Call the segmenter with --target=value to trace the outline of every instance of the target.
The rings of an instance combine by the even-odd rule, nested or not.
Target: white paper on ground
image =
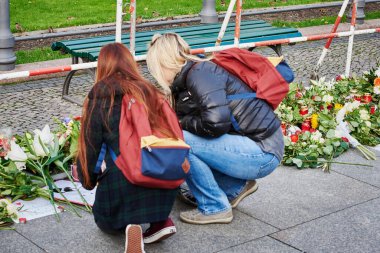
[[[84,202],[71,181],[67,180],[59,180],[55,182],[55,183],[58,188],[61,188],[61,190],[64,196],[71,202],[75,204],[84,205]],[[95,200],[96,186],[93,190],[89,191],[82,187],[81,183],[77,182],[74,182],[77,188],[83,196],[83,197],[91,207],[94,203]],[[58,193],[54,193],[54,198],[56,199],[63,200],[63,197]],[[72,190],[70,191],[64,191],[64,187],[68,187]]]
[[[380,145],[378,145],[372,148],[378,151],[380,151]]]
[[[20,200],[15,201],[14,203],[16,207],[21,208],[18,212],[19,214],[19,218],[26,218],[26,221],[32,220],[38,218],[44,217],[50,215],[55,214],[55,211],[53,206],[50,202],[49,200],[41,198],[36,198],[36,199],[28,201]],[[57,214],[58,213],[59,213],[63,211],[64,210],[58,208],[58,205],[55,204]],[[18,218],[17,220],[13,220],[17,223],[19,223],[19,222]]]

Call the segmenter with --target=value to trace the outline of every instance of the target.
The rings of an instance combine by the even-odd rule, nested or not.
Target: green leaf
[[[327,132],[326,137],[330,139],[335,137],[335,130],[331,129]]]
[[[10,189],[8,189],[6,190],[2,192],[1,191],[1,195],[6,196],[10,195],[12,192]]]
[[[329,145],[325,147],[324,146],[323,150],[325,154],[330,155],[331,155],[333,151],[333,147],[330,145]]]
[[[299,168],[301,168],[303,163],[301,159],[296,158],[292,158],[292,162]]]
[[[350,123],[354,128],[355,126],[355,128],[359,126],[359,123],[354,121],[351,121]]]
[[[341,142],[340,141],[337,141],[333,142],[333,145],[336,147],[340,147],[341,146]]]

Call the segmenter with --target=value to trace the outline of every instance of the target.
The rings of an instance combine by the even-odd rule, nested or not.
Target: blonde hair
[[[147,54],[147,58],[146,60],[148,69],[152,75],[156,80],[161,89],[167,94],[171,94],[170,88],[169,88],[171,84],[164,78],[164,72],[163,68],[170,70],[176,73],[179,73],[188,60],[198,62],[204,61],[208,61],[210,59],[202,59],[190,53],[190,47],[181,36],[175,33],[166,33],[164,34],[155,34],[151,40]]]

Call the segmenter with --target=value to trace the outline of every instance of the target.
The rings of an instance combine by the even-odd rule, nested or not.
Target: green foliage
[[[50,47],[42,47],[44,48],[39,48],[28,50],[20,50],[16,51],[16,58],[17,56],[16,64],[22,64],[36,62],[52,60],[64,58],[68,58],[71,56],[67,54],[61,54],[60,52],[56,51],[52,51]]]
[[[95,1],[91,0],[67,0],[63,1],[51,0],[10,0],[11,24],[12,32],[18,32],[15,27],[15,23],[19,23],[25,31],[42,30],[46,30],[50,27],[55,28],[74,26],[115,22],[116,12],[116,0],[102,0]],[[139,0],[137,3],[137,16],[146,19],[168,17],[182,15],[198,14],[201,10],[202,6],[202,1],[175,0],[162,0],[158,1],[146,0]],[[319,2],[331,2],[335,0],[288,0],[284,1],[264,0],[260,1],[246,0],[243,6],[244,9],[250,9],[264,7],[269,7],[307,4]],[[229,1],[225,1],[223,6],[220,0],[216,1],[217,12],[227,11]],[[129,20],[129,15],[125,15],[125,20]]]

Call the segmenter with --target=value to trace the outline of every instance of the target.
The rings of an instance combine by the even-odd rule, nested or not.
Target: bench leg
[[[276,44],[278,45],[270,45],[269,47],[274,50],[279,57],[280,57],[284,54],[282,54],[282,49],[281,44]]]
[[[74,70],[69,72],[65,79],[63,86],[62,94],[62,98],[68,101],[78,105],[80,106],[83,104],[74,99],[69,96],[69,89],[72,78],[74,75],[78,70]],[[92,69],[86,69],[86,72],[91,75],[92,79],[95,80],[95,76],[96,70],[95,68],[90,68]],[[74,64],[78,64],[79,62],[79,61],[78,57],[72,57],[72,63]],[[86,62],[84,59],[83,62]]]
[[[282,49],[281,44],[277,44],[279,45],[271,45],[267,46],[274,50],[279,57],[280,57],[284,54],[282,54]],[[252,51],[257,47],[251,47],[247,50]]]

